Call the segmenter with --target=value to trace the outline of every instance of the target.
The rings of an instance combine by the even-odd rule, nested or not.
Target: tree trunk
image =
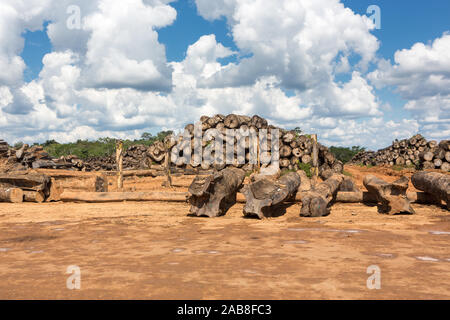
[[[245,176],[245,172],[241,169],[229,167],[212,175],[206,176],[196,176],[193,181],[188,190],[189,194],[188,200],[191,205],[190,214],[201,216],[216,217],[225,214],[230,207],[236,202],[236,193],[243,183]]]
[[[437,197],[443,201],[447,204],[447,209],[450,209],[450,176],[448,175],[435,172],[418,172],[413,175],[411,179],[413,184],[415,188],[428,193]]]
[[[318,184],[310,191],[305,193],[302,197],[302,206],[300,216],[307,217],[316,217],[329,215],[330,211],[330,206],[332,202],[335,198],[340,185],[344,181],[344,176],[340,174],[335,174],[323,182]]]
[[[136,201],[164,201],[185,202],[188,195],[188,193],[184,192],[79,192],[65,191],[60,195],[61,201],[70,202],[76,201],[97,203],[106,202]]]
[[[37,191],[42,191],[45,193],[49,190],[50,177],[46,175],[37,173],[27,173],[23,174],[9,173],[7,174],[0,174],[0,184],[4,184],[20,188],[24,190]]]
[[[84,172],[63,170],[59,170],[39,169],[37,172],[45,174],[47,176],[52,177],[55,181],[55,186],[60,189],[75,190],[91,192],[108,192],[108,181],[106,173],[96,172]],[[115,171],[112,175],[118,175]],[[139,171],[133,171],[135,173]],[[124,172],[124,176],[126,175]]]
[[[22,189],[18,188],[8,188],[10,187],[4,188],[0,187],[0,202],[20,203],[23,202],[23,197],[24,197]]]
[[[402,177],[392,183],[388,183],[383,180],[372,175],[367,175],[362,182],[369,192],[374,194],[380,204],[378,208],[380,213],[396,214],[401,213],[406,213],[413,214],[414,210],[410,205],[410,200],[406,196],[406,191],[408,187],[409,178],[405,177]]]
[[[44,202],[45,198],[45,196],[43,192],[41,191],[23,191],[23,197],[25,202],[33,202],[40,203]]]
[[[243,193],[246,199],[246,204],[243,211],[245,216],[256,216],[261,219],[265,217],[269,217],[276,216],[277,205],[281,204],[281,203],[294,197],[301,182],[300,176],[296,172],[292,172],[283,176],[279,179],[275,181],[265,178],[257,181],[249,185],[246,185],[241,192]]]
[[[450,170],[450,163],[448,162],[444,162],[441,166],[441,168],[440,169],[445,172],[449,172]]]
[[[378,203],[378,198],[376,194],[369,192],[361,192],[363,191],[354,192],[338,191],[336,198],[336,202],[349,203]],[[408,199],[409,199],[411,203],[430,204],[439,204],[442,202],[434,196],[423,192],[407,192],[406,195]]]

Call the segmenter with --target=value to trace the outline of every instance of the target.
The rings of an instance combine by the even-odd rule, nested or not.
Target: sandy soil
[[[450,299],[450,215],[448,211],[436,206],[413,205],[417,213],[413,215],[388,216],[379,214],[376,207],[357,204],[335,204],[330,216],[318,218],[299,218],[300,203],[287,207],[285,216],[264,220],[242,218],[242,204],[234,205],[225,216],[214,219],[187,217],[188,205],[183,203],[145,202],[126,202],[121,203],[88,204],[80,203],[0,204],[0,299],[344,299]],[[132,178],[125,181],[125,188],[140,190],[159,190],[162,178]],[[388,180],[395,180],[396,176],[378,168],[346,167],[360,185],[364,174],[374,173]],[[68,290],[66,268],[75,264],[81,268],[81,290]],[[377,265],[381,271],[381,290],[368,290],[366,283],[368,278],[367,267]],[[191,177],[175,178],[176,191],[184,191]]]

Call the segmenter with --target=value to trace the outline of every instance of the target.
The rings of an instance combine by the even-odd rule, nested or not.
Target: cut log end
[[[207,177],[201,176],[197,176],[194,180],[189,188],[189,192],[188,201],[191,205],[190,210],[191,215],[199,216],[216,217],[226,214],[229,208],[236,203],[236,194],[244,181],[245,175],[244,170],[230,167]]]
[[[23,202],[24,195],[22,189],[18,188],[0,188],[0,202],[20,203]]]
[[[378,209],[379,213],[394,214],[411,214],[415,213],[413,208],[411,206],[411,201],[407,198],[406,193],[407,187],[408,189],[409,178],[405,177],[402,177],[392,183],[388,183],[381,179],[372,175],[368,175],[364,178],[363,183],[367,190],[375,196],[379,204]]]

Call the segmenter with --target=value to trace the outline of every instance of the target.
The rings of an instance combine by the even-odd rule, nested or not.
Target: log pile
[[[43,202],[46,198],[50,197],[53,190],[52,185],[52,181],[50,177],[43,174],[32,172],[27,172],[25,173],[16,173],[0,174],[0,201],[11,202],[20,202],[24,201],[33,202]]]
[[[9,149],[8,143],[5,141],[1,139],[0,140],[0,158],[2,157],[6,157],[7,153]]]
[[[19,148],[8,148],[6,152],[0,152],[0,157],[7,158],[8,167],[8,171],[18,171],[30,169],[46,168],[59,169],[70,169],[75,165],[63,157],[59,159],[52,159],[48,153],[44,150],[42,146],[35,145],[31,146],[24,144]]]
[[[301,163],[311,165],[313,164],[313,151],[314,143],[309,135],[300,135],[295,130],[290,131],[278,128],[268,124],[267,120],[256,115],[252,117],[234,114],[224,115],[218,114],[212,117],[204,116],[200,117],[201,125],[201,141],[204,157],[207,152],[215,159],[216,145],[218,139],[223,139],[223,151],[218,157],[224,161],[209,163],[201,159],[196,159],[193,152],[195,145],[193,124],[186,125],[185,129],[188,133],[190,139],[178,140],[173,136],[168,138],[165,142],[159,141],[148,147],[144,145],[132,145],[126,151],[123,158],[123,170],[138,170],[147,169],[153,164],[164,164],[166,153],[165,143],[170,150],[171,160],[173,164],[188,171],[201,167],[204,170],[214,169],[219,170],[229,166],[237,167],[248,171],[253,169],[256,161],[250,164],[250,153],[253,146],[250,146],[250,139],[247,135],[253,128],[257,135],[260,147],[260,162],[265,163],[269,162],[272,155],[272,138],[270,129],[279,129],[279,145],[273,143],[280,153],[279,163],[281,168],[296,170]],[[116,170],[115,155],[91,158],[82,160],[72,155],[53,160],[41,146],[32,146],[24,145],[19,149],[8,148],[6,142],[0,142],[0,158],[4,154],[8,157],[8,161],[15,164],[13,171],[31,168],[66,169],[82,171],[111,171]],[[326,147],[318,144],[318,161],[319,171],[322,176],[342,172],[343,166]],[[225,153],[227,143],[234,146],[234,164],[225,164]],[[208,129],[216,129],[220,134],[220,138],[216,136],[204,137]],[[191,155],[191,163],[184,163],[182,155],[190,151]],[[237,129],[234,137],[225,136],[227,129]],[[263,137],[259,134],[262,129],[267,129],[267,136]]]
[[[204,155],[207,152],[214,156],[216,151],[216,140],[221,139],[226,140],[231,138],[225,137],[227,129],[239,129],[233,141],[223,141],[223,152],[216,158],[225,159],[226,143],[235,145],[234,157],[237,161],[232,165],[246,170],[251,170],[253,166],[249,163],[251,148],[249,139],[245,134],[251,129],[258,133],[263,129],[267,129],[267,137],[265,138],[259,135],[261,157],[271,157],[272,138],[270,129],[279,129],[279,145],[274,147],[278,148],[280,157],[279,162],[281,168],[285,168],[291,170],[297,170],[300,163],[312,165],[313,159],[313,141],[309,135],[301,135],[293,130],[290,131],[278,128],[268,124],[267,120],[255,115],[252,117],[234,114],[230,114],[226,116],[218,114],[212,117],[204,116],[200,118],[203,134],[209,129],[216,129],[219,133],[219,137],[214,136],[209,138],[203,139],[202,143]],[[320,172],[330,171],[335,172],[342,172],[343,166],[326,147],[318,144],[318,152]],[[190,168],[200,166],[205,169],[213,168],[218,170],[222,169],[226,166],[224,162],[214,163],[201,163],[192,156],[190,164],[183,164],[180,160],[178,165]],[[189,152],[189,144],[176,146],[176,152],[172,152],[172,161],[177,161],[177,155]],[[194,139],[194,124],[189,124],[184,128],[189,134],[191,139]],[[159,157],[152,157],[155,162],[161,162],[164,155],[159,153]],[[191,155],[194,154],[194,143],[191,143]],[[260,159],[263,163],[265,159]]]
[[[418,134],[408,139],[398,140],[393,141],[391,146],[381,149],[376,152],[372,151],[364,151],[359,153],[352,158],[351,163],[355,164],[370,165],[385,165],[414,166],[418,169],[439,169],[446,172],[450,171],[450,140],[444,140],[439,143],[435,140],[427,141],[422,135]]]

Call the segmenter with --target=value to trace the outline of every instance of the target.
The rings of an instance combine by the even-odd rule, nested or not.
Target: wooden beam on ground
[[[135,201],[157,201],[180,202],[186,202],[187,192],[75,192],[65,191],[60,195],[61,201],[70,202],[89,202],[93,203],[108,202]]]
[[[108,182],[107,175],[102,172],[86,172],[66,170],[48,169],[38,169],[33,171],[44,174],[54,179],[54,183],[51,185],[62,190],[77,190],[81,191],[104,192],[108,192]]]

